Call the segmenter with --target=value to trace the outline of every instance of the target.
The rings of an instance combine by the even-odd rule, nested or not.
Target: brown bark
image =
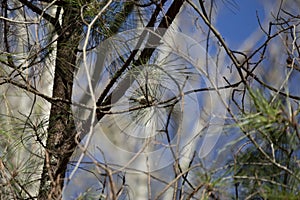
[[[46,147],[45,157],[38,199],[61,199],[61,192],[63,185],[64,177],[68,161],[76,145],[75,138],[75,129],[74,122],[71,110],[71,105],[60,102],[52,104],[50,114],[47,140]],[[71,101],[72,95],[73,79],[75,70],[76,56],[76,50],[79,44],[82,27],[78,19],[80,10],[70,6],[64,6],[64,13],[62,22],[62,26],[57,43],[57,53],[54,78],[53,93],[53,97]]]
[[[61,102],[61,103],[52,104],[50,115],[47,141],[46,146],[46,153],[38,199],[60,199],[63,185],[64,177],[68,161],[73,152],[76,145],[75,138],[75,128],[70,105]],[[80,10],[73,6],[66,7],[64,9],[64,13],[60,36],[58,40],[54,82],[53,91],[53,97],[71,101],[72,93],[73,79],[75,68],[76,56],[75,52],[80,40],[80,35],[82,28],[82,24],[76,24],[81,20],[76,20],[79,16]],[[174,19],[183,4],[184,0],[173,2],[165,16],[165,17],[159,25],[159,28],[163,28],[167,29]],[[148,59],[153,54],[154,49],[143,53],[142,57]],[[165,32],[158,33],[163,36]]]

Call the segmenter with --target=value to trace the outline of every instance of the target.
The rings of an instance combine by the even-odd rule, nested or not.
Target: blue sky
[[[238,1],[229,0],[218,4],[220,12],[216,21],[216,26],[219,31],[224,37],[225,40],[231,47],[236,48],[248,37],[255,31],[259,28],[256,13],[256,11],[262,23],[264,16],[264,9],[262,5],[262,0],[236,0]]]

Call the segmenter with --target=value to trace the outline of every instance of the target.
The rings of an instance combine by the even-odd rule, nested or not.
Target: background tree
[[[160,0],[123,1],[73,0],[2,0],[1,5],[0,27],[1,97],[1,118],[0,199],[74,199],[79,198],[116,199],[123,198],[160,199],[220,199],[229,198],[244,199],[259,198],[266,199],[274,197],[297,199],[299,184],[299,90],[296,86],[299,74],[299,47],[298,43],[299,21],[299,1],[276,1],[276,5],[263,4],[266,9],[264,21],[257,17],[260,30],[238,49],[233,49],[217,29],[215,20],[224,5],[233,10],[239,7],[234,1],[220,1]],[[109,157],[118,158],[112,153],[107,153],[99,127],[114,144],[139,156],[146,147],[151,150],[163,149],[169,153],[170,162],[165,168],[155,171],[141,170],[150,166],[152,161],[139,161],[134,164],[145,168],[133,168],[127,163],[116,169],[110,162]],[[222,129],[218,128],[218,117],[227,121],[218,141],[211,142],[204,134],[221,133]],[[175,139],[182,138],[179,130],[183,130],[184,138],[189,136],[188,132],[197,131],[193,140],[182,147],[180,142],[170,143]],[[185,113],[194,110],[188,105],[198,105],[202,114],[190,121]],[[158,134],[154,137],[146,137],[137,141],[130,139],[135,133],[150,134],[153,129]],[[205,51],[197,52],[191,42],[202,43]],[[210,114],[210,110],[223,110],[228,112],[226,118],[218,113]],[[140,31],[129,32],[122,38],[118,33],[138,27]],[[177,32],[183,33],[195,40],[184,40]],[[160,48],[160,44],[168,44],[174,42],[167,50]],[[230,93],[230,97],[222,100],[222,92]],[[221,99],[208,99],[213,93]],[[120,137],[117,132],[132,133]],[[182,44],[186,44],[186,50],[178,48]],[[107,45],[103,45],[103,41],[113,41]],[[129,48],[133,40],[135,49]],[[117,58],[110,62],[110,56]],[[157,157],[157,163],[163,162]]]

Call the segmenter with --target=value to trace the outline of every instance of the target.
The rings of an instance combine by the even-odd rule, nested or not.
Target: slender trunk
[[[48,131],[45,154],[45,157],[39,192],[39,199],[60,199],[64,180],[64,177],[68,161],[76,145],[75,140],[75,129],[74,122],[71,110],[71,105],[60,102],[52,104],[50,114]],[[53,98],[59,98],[71,101],[72,95],[73,79],[76,61],[76,49],[80,41],[80,36],[82,29],[82,25],[78,23],[81,21],[78,19],[80,10],[75,7],[69,6],[64,6],[64,12],[62,22],[62,29],[58,32],[59,37],[57,43],[57,53],[54,78],[53,93]]]

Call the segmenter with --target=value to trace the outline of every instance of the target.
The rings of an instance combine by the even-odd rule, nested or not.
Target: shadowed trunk
[[[44,165],[41,179],[41,183],[39,193],[39,199],[60,199],[64,176],[68,161],[76,145],[75,140],[74,122],[71,110],[71,105],[61,102],[52,104],[50,114],[45,156]],[[57,43],[57,53],[55,71],[53,90],[53,98],[60,98],[66,100],[71,101],[72,95],[73,80],[76,60],[76,50],[80,41],[80,36],[82,29],[82,25],[80,24],[79,15],[80,9],[70,5],[64,7],[64,11],[61,31],[58,33],[59,37]]]

